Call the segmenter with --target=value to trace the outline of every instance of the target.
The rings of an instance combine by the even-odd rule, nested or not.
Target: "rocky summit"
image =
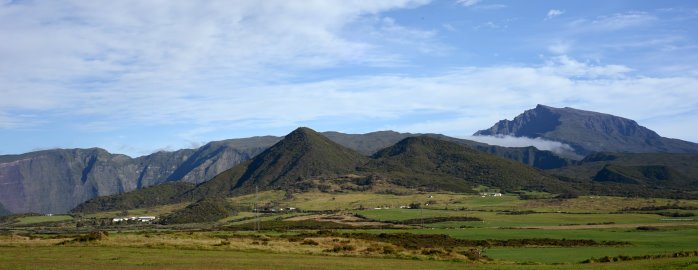
[[[478,136],[485,135],[506,135],[518,137],[541,138],[565,143],[574,148],[575,152],[584,155],[599,151],[616,152],[651,153],[655,152],[664,153],[698,153],[698,144],[680,140],[662,137],[655,132],[643,126],[632,120],[608,114],[581,110],[567,107],[563,108],[558,108],[542,105],[538,105],[535,109],[528,110],[511,120],[501,120],[488,129],[478,131],[474,135]]]

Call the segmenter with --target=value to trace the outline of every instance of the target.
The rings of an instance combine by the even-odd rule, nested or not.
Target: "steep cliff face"
[[[254,137],[242,139],[234,139],[211,142],[201,147],[193,154],[173,173],[168,177],[167,181],[185,181],[197,184],[207,181],[224,171],[229,169],[238,164],[252,158],[280,140],[280,137],[270,136],[265,136],[261,137]]]
[[[518,137],[541,138],[562,142],[571,145],[577,153],[585,155],[596,151],[648,153],[653,152],[684,153],[693,153],[698,152],[698,144],[659,136],[656,132],[639,125],[633,120],[606,114],[569,108],[556,108],[542,105],[538,105],[535,109],[528,110],[511,120],[501,120],[489,129],[477,131],[474,135],[509,135]]]
[[[0,201],[8,210],[18,213],[24,212],[61,213],[90,198],[129,191],[145,186],[163,182],[166,175],[174,170],[183,157],[176,155],[166,159],[161,159],[165,153],[158,153],[134,160],[127,156],[111,154],[101,148],[90,149],[63,149],[34,152],[18,156],[12,161],[0,163],[0,183],[3,187],[0,191]]]
[[[91,198],[121,193],[170,181],[185,181],[193,183],[202,183],[262,151],[278,140],[273,137],[230,140],[210,143],[196,150],[186,149],[173,152],[159,152],[134,159],[124,155],[110,154],[105,150],[97,148],[87,149],[60,149],[35,152],[20,155],[0,156],[0,202],[10,211],[16,213],[28,212],[51,213],[62,213]]]

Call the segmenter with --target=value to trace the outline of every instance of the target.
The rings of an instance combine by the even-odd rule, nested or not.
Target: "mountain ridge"
[[[94,197],[121,193],[166,182],[183,181],[200,184],[233,167],[250,159],[280,141],[282,137],[268,136],[257,136],[248,138],[223,140],[210,142],[197,149],[185,149],[169,152],[163,151],[135,158],[119,154],[112,154],[101,148],[79,149],[60,149],[46,150],[16,155],[0,156],[0,183],[7,188],[0,190],[0,201],[12,212],[62,213],[71,209],[81,202]],[[533,148],[511,148],[495,146],[438,134],[425,134],[428,136],[451,141],[480,150],[493,153],[544,169],[561,167],[574,161],[559,157],[548,151],[543,151]],[[344,146],[354,149],[364,154],[372,154],[382,148],[387,147],[405,138],[420,135],[390,131],[379,131],[365,134],[347,134],[336,132],[325,132],[321,134]],[[69,170],[76,173],[64,173]]]
[[[500,135],[509,135],[517,137],[542,138],[569,144],[579,154],[585,155],[600,151],[613,152],[628,152],[643,153],[647,152],[688,153],[698,153],[698,144],[681,140],[662,137],[655,132],[639,124],[633,120],[608,114],[576,109],[568,107],[558,108],[539,104],[533,109],[527,110],[517,116],[512,120],[502,119],[488,129],[478,131],[474,133],[475,136]]]
[[[561,192],[568,191],[559,180],[536,168],[502,157],[472,149],[462,145],[425,136],[406,138],[394,145],[380,151],[370,158],[351,150],[308,128],[298,128],[273,146],[251,159],[223,172],[217,176],[186,191],[172,189],[174,182],[113,196],[94,198],[76,207],[73,212],[89,212],[114,210],[131,207],[135,205],[148,206],[159,203],[170,203],[191,202],[211,197],[221,198],[269,190],[282,190],[293,193],[311,190],[331,190],[338,186],[340,190],[349,189],[367,190],[379,186],[383,188],[393,186],[411,189],[418,189],[438,191],[475,192],[471,189],[481,183],[509,189],[529,189]],[[156,192],[160,186],[167,192]],[[158,197],[160,201],[149,198]]]

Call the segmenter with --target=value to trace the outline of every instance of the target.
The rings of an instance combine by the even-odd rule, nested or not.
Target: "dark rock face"
[[[541,138],[562,142],[571,145],[578,154],[584,155],[599,151],[649,153],[655,152],[678,153],[698,153],[698,144],[679,140],[661,137],[655,132],[639,125],[633,120],[606,114],[569,108],[556,108],[542,105],[538,105],[535,109],[528,110],[511,120],[502,120],[489,129],[477,131],[474,135],[508,135],[520,137]]]
[[[62,149],[34,152],[21,155],[0,156],[0,202],[10,211],[16,213],[28,212],[51,213],[64,213],[79,204],[93,197],[117,194],[170,181],[185,181],[193,183],[202,183],[262,151],[279,139],[275,137],[255,137],[254,138],[220,141],[210,143],[196,150],[186,149],[173,152],[159,152],[134,159],[124,155],[110,154],[105,150],[97,148],[87,149]]]
[[[558,126],[561,124],[560,120],[560,115],[552,112],[551,108],[540,105],[533,110],[529,110],[518,116],[511,121],[507,120],[501,120],[488,130],[483,130],[479,131],[474,135],[508,135],[518,137],[528,137],[532,138],[539,137],[547,132],[553,131]]]

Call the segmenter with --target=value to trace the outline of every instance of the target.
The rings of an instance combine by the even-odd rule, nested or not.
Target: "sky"
[[[108,1],[44,1],[0,0],[0,156],[46,149],[98,147],[135,157],[163,150],[195,148],[210,141],[264,135],[283,136],[301,125],[320,131],[363,133],[381,130],[466,136],[541,104],[602,112],[632,119],[666,137],[698,142],[698,1],[613,1],[417,0],[353,1],[348,0],[190,1],[166,0]]]

